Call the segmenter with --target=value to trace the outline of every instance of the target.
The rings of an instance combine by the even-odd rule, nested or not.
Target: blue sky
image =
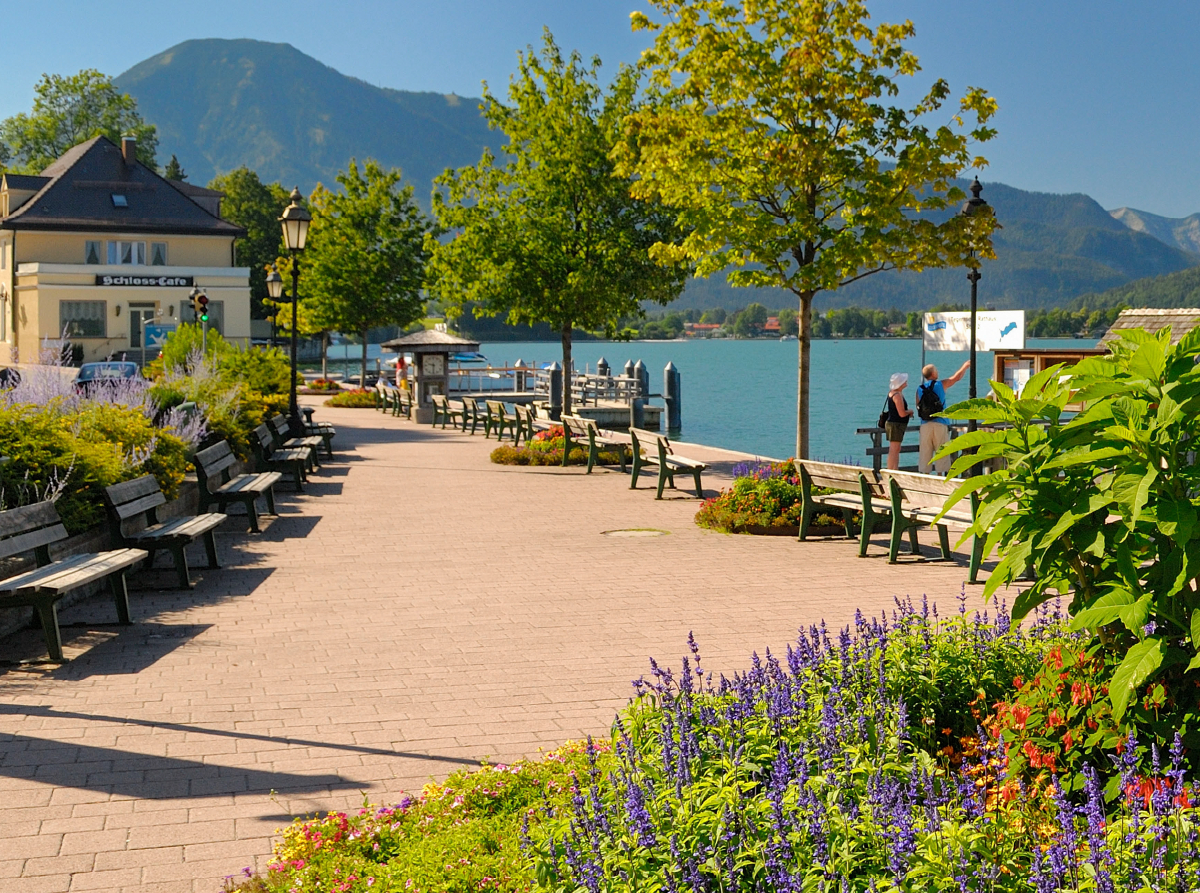
[[[1171,217],[1200,212],[1200,177],[1196,177],[1200,127],[1195,101],[1200,85],[1200,4],[1160,0],[1143,4],[1118,0],[877,0],[869,5],[876,21],[912,19],[918,31],[912,45],[925,68],[918,81],[944,76],[957,91],[968,85],[987,87],[1000,101],[999,137],[984,149],[992,165],[982,177],[1024,188],[1052,192],[1088,192],[1108,209],[1125,205]],[[551,27],[561,46],[600,55],[606,64],[635,60],[648,38],[629,32],[628,14],[645,0],[342,0],[330,2],[255,0],[177,0],[152,6],[47,0],[5,16],[14,39],[6,41],[4,75],[0,80],[0,118],[29,108],[33,85],[42,72],[72,73],[91,66],[115,76],[143,59],[191,37],[248,37],[289,43],[338,70],[385,87],[479,95],[481,80],[502,86],[514,67],[515,50],[538,40],[543,24]]]

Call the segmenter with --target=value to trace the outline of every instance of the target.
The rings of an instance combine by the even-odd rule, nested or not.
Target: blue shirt
[[[920,398],[920,389],[928,387],[932,389],[934,393],[940,400],[944,410],[948,405],[945,391],[940,379],[933,382],[923,382],[918,389],[918,403]],[[936,418],[928,420],[922,420],[923,423],[927,421],[940,423],[949,426],[950,420],[943,418]]]

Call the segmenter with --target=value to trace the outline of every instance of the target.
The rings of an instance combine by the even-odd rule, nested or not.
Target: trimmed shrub
[[[325,401],[326,406],[345,408],[376,408],[377,400],[375,391],[366,389],[354,389],[350,390],[344,390],[340,393]]]

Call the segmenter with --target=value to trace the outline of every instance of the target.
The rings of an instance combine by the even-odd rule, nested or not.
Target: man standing
[[[923,381],[916,393],[917,413],[922,421],[919,431],[919,471],[925,474],[934,473],[945,475],[950,468],[951,460],[949,456],[939,460],[931,466],[931,457],[950,439],[949,420],[942,418],[933,418],[935,414],[945,409],[947,402],[945,390],[960,381],[970,366],[969,359],[951,376],[943,381],[939,379],[937,367],[932,364],[925,365],[922,370]]]

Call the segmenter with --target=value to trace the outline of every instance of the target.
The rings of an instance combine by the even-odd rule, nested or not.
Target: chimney
[[[130,136],[122,137],[121,146],[121,150],[124,163],[127,167],[132,167],[136,161],[136,152],[137,142],[135,137]]]

